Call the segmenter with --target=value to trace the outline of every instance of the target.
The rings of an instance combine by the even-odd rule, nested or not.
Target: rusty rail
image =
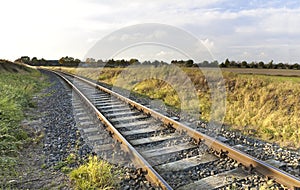
[[[65,81],[67,82],[67,83],[84,102],[84,103],[88,105],[97,116],[104,124],[111,133],[113,137],[121,143],[121,147],[125,152],[129,153],[130,156],[136,167],[141,168],[145,171],[147,172],[146,177],[148,180],[164,189],[166,189],[171,190],[172,188],[152,167],[132,146],[119,132],[103,115],[85,96],[78,88],[73,85],[70,81],[60,74],[58,72],[52,71],[53,72],[59,76]]]
[[[108,93],[125,102],[145,113],[150,115],[166,124],[169,124],[177,130],[185,132],[191,137],[195,139],[197,142],[202,141],[207,145],[218,151],[223,151],[228,152],[228,156],[233,159],[237,161],[243,165],[247,167],[252,167],[262,174],[273,179],[279,183],[284,185],[291,189],[298,190],[300,189],[300,179],[296,178],[296,177],[289,174],[288,173],[270,165],[247,154],[242,152],[223,143],[218,141],[215,139],[199,132],[183,124],[173,120],[155,111],[127,98],[122,96],[119,94],[99,85],[81,77],[69,74],[70,73],[63,73],[76,78],[104,92]],[[126,149],[130,152],[135,155],[136,159],[140,162],[146,163],[143,168],[147,170],[150,177],[154,182],[167,189],[171,188],[167,184],[147,162],[142,157],[126,140],[111,124],[89,101],[90,105],[94,107],[95,111],[101,120],[106,124],[119,140],[128,146],[128,148],[124,147]],[[159,180],[163,180],[162,182],[158,182]]]

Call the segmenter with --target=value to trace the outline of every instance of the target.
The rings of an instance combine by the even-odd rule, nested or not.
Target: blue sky
[[[266,1],[260,0],[244,1],[222,0],[204,0],[200,1],[192,0],[155,0],[151,1],[141,0],[47,0],[44,1],[34,0],[22,1],[18,0],[0,1],[1,10],[0,15],[1,31],[0,40],[1,44],[0,51],[0,58],[13,60],[23,55],[42,57],[49,59],[57,59],[66,55],[83,59],[90,48],[94,46],[97,41],[109,34],[121,28],[130,26],[135,24],[152,23],[168,24],[191,33],[204,43],[211,51],[216,60],[223,61],[227,58],[234,60],[260,61],[291,62],[289,63],[300,62],[300,2],[295,0],[274,0]],[[166,49],[158,50],[157,56],[153,58],[167,61],[171,58]],[[137,49],[135,57],[139,58],[148,53]],[[132,56],[129,51],[129,55],[123,54],[125,58]],[[148,57],[153,57],[150,51]]]

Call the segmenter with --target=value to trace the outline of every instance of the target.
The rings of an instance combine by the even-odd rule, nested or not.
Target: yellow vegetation
[[[233,129],[237,129],[247,134],[249,130],[254,131],[254,135],[265,140],[278,143],[285,146],[293,146],[299,148],[300,144],[300,77],[267,76],[263,75],[240,74],[228,72],[223,72],[227,93],[225,123],[231,125]],[[179,108],[181,103],[177,93],[171,85],[165,82],[155,79],[149,79],[136,84],[132,90],[141,94],[154,98],[162,99],[167,104]],[[200,109],[202,113],[199,117],[204,120],[209,120],[211,104],[210,91],[204,76],[199,69],[193,68],[181,68],[190,78],[196,88],[200,103]],[[113,85],[121,72],[124,71],[124,68],[102,68],[100,71],[95,68],[62,68],[63,70],[89,77],[93,79]],[[131,79],[137,76],[128,75],[127,78]],[[164,73],[167,75],[171,73]]]
[[[95,156],[91,157],[89,157],[88,162],[71,171],[69,175],[71,180],[74,184],[75,189],[81,190],[92,189],[101,189],[105,190],[114,189],[116,188],[117,180],[116,182],[117,176],[117,172],[113,171],[113,167],[108,162],[101,160],[100,160]]]

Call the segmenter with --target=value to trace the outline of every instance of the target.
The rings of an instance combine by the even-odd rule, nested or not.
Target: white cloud
[[[160,30],[156,30],[151,34],[150,34],[144,38],[147,40],[160,39],[161,39],[165,37],[166,37],[167,34],[166,31]]]
[[[214,48],[214,42],[208,39],[204,39],[206,40],[201,40],[202,44],[207,48],[211,50]]]
[[[164,51],[160,51],[160,52],[155,55],[157,56],[165,56],[167,53]]]
[[[14,59],[22,55],[42,57],[54,59],[67,55],[82,58],[88,49],[99,39],[120,28],[134,24],[151,22],[169,24],[189,31],[199,38],[204,39],[203,43],[208,47],[219,61],[223,61],[227,57],[234,59],[242,59],[243,52],[248,52],[244,59],[261,59],[259,52],[265,52],[264,59],[269,60],[273,56],[279,59],[286,59],[300,62],[298,56],[300,51],[297,45],[300,44],[300,7],[289,8],[289,1],[280,3],[273,1],[269,1],[263,5],[227,0],[205,0],[201,1],[193,0],[164,0],[156,1],[136,0],[128,1],[124,0],[104,1],[91,0],[87,1],[81,0],[47,0],[43,1],[35,0],[23,1],[19,0],[1,1],[0,22],[2,26],[0,38],[1,45],[0,50],[0,57]],[[164,38],[164,33],[160,31],[154,31],[147,38]],[[122,36],[123,40],[137,37],[132,34]],[[240,4],[234,7],[235,2]],[[274,56],[271,51],[276,52]]]

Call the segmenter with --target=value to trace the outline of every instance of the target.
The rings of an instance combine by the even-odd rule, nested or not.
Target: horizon
[[[104,60],[100,59],[88,58],[86,59],[94,59],[94,61],[80,60],[80,63],[88,64],[92,63],[96,63],[99,61],[103,61],[101,62],[106,63],[111,60],[116,61],[121,61],[123,60],[128,62],[132,59],[138,60],[137,61],[137,62],[142,64],[145,62],[152,62],[150,63],[159,62],[164,62],[162,63],[172,64],[173,61],[177,61],[179,62],[181,61],[185,62],[191,60],[193,61],[193,64],[202,64],[206,62],[210,64],[212,63],[216,63],[219,65],[224,64],[227,60],[230,62],[234,62],[238,64],[240,64],[245,61],[248,64],[254,63],[257,64],[261,62],[263,62],[265,65],[271,63],[275,65],[282,64],[294,65],[297,64],[299,65],[300,63],[296,62],[292,63],[282,62],[274,62],[274,60],[271,60],[267,62],[261,61],[246,61],[248,60],[238,61],[227,58],[226,59],[222,61],[214,60],[211,61],[205,60],[198,62],[196,62],[192,59],[175,59],[170,61],[170,62],[159,60],[142,60],[142,61],[133,57],[132,58],[126,59],[120,58],[122,59],[113,59],[115,58]],[[15,60],[11,60],[1,59],[0,57],[0,60],[4,60],[8,61],[15,62],[23,57],[29,57],[31,61],[32,59],[33,58],[37,58],[38,62],[39,61],[43,59],[46,61],[59,61],[59,59],[46,59],[42,58],[25,56],[21,56],[21,57]],[[67,57],[77,59],[76,57],[68,56],[67,56],[66,56],[60,58],[64,58]]]

